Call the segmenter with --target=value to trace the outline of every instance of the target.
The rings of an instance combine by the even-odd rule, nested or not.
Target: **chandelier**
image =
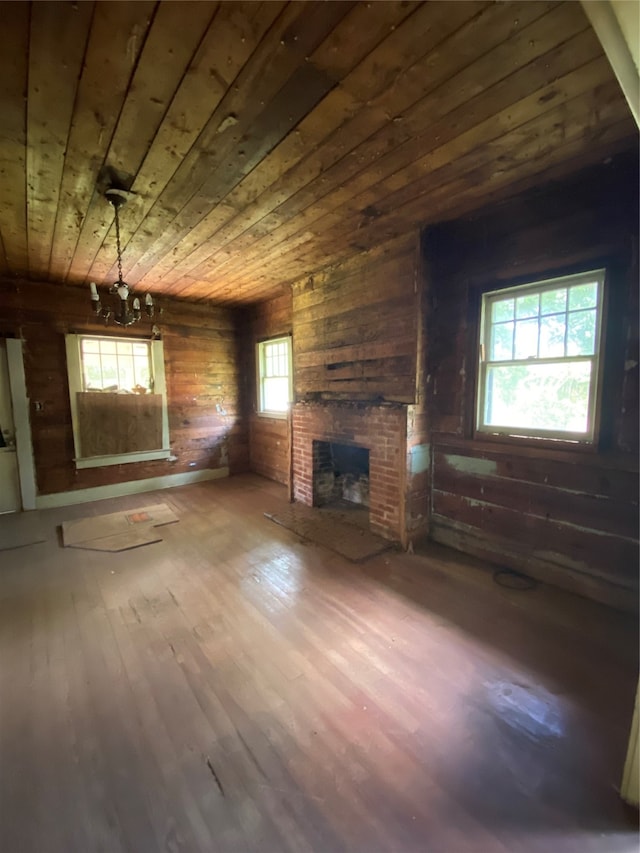
[[[103,305],[95,282],[90,283],[91,300],[95,314],[103,319],[106,325],[112,318],[117,325],[128,326],[139,321],[142,315],[140,298],[134,295],[128,284],[122,278],[122,259],[119,218],[119,209],[126,203],[128,196],[127,191],[112,187],[105,191],[105,198],[114,207],[117,250],[118,278],[108,290],[108,294],[112,297],[111,306]],[[150,319],[154,314],[154,306],[151,294],[147,293],[144,298],[144,309],[146,314]]]

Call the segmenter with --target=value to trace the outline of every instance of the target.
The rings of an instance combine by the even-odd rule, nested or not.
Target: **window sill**
[[[168,459],[171,454],[171,449],[159,449],[161,450],[143,451],[130,453],[99,456],[75,459],[75,463],[76,469],[82,469],[141,462],[164,459]]]
[[[258,411],[256,413],[258,417],[263,418],[281,420],[286,420],[288,416],[289,412],[278,412]]]
[[[476,430],[474,434],[474,441],[492,444],[499,444],[509,447],[523,447],[553,451],[587,453],[598,453],[597,443],[592,440],[582,440],[575,438],[561,438],[539,437],[523,434],[498,433],[482,430]]]

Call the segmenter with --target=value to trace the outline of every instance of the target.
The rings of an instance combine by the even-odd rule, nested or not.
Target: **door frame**
[[[36,510],[36,482],[31,429],[29,399],[27,394],[26,379],[24,367],[23,340],[14,338],[5,338],[11,399],[13,411],[19,484],[20,484],[22,510]]]

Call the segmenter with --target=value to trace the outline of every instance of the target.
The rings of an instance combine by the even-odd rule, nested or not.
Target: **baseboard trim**
[[[46,509],[72,505],[87,502],[164,489],[223,478],[229,476],[229,467],[225,467],[217,469],[205,469],[113,484],[46,495],[36,496],[36,509]]]

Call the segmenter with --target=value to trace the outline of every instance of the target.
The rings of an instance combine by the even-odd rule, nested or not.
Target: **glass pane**
[[[533,294],[526,295],[516,298],[516,318],[521,319],[535,317],[537,317],[539,312],[539,296],[538,292]]]
[[[568,314],[567,355],[571,356],[582,355],[591,355],[595,353],[596,309],[576,312]]]
[[[271,378],[263,380],[263,401],[264,409],[268,411],[283,412],[287,410],[289,401],[289,383],[287,378]]]
[[[116,345],[114,341],[106,340],[101,340],[99,343],[100,347],[100,351],[104,354],[116,354]]]
[[[561,357],[565,355],[564,345],[565,333],[565,322],[566,316],[563,312],[562,314],[543,316],[540,320],[540,334],[539,357],[544,358]]]
[[[133,354],[136,356],[142,356],[148,359],[149,346],[145,343],[133,343]]]
[[[517,359],[537,358],[538,344],[538,319],[533,320],[524,320],[516,322],[515,335],[515,353],[514,357]]]
[[[592,362],[533,363],[525,365],[487,366],[484,420],[485,425],[506,428],[563,432],[587,433],[589,429],[589,413],[588,409]]]
[[[82,353],[99,353],[99,342],[96,340],[84,339],[81,341],[82,347]]]
[[[597,282],[574,286],[569,289],[569,310],[575,310],[593,307],[597,306],[597,296],[598,286]]]
[[[117,341],[117,351],[119,355],[132,355],[132,346],[131,342],[127,342]]]
[[[125,358],[121,357],[118,364],[119,372],[119,383],[121,389],[131,390],[135,384],[135,379],[133,363],[133,358]]]
[[[262,376],[266,378],[286,378],[289,374],[288,345],[288,341],[284,340],[279,342],[266,342],[261,345],[262,359]]]
[[[515,301],[512,297],[511,299],[496,300],[492,302],[491,315],[492,322],[502,322],[512,320],[514,316],[514,307]]]
[[[541,309],[540,313],[544,315],[562,312],[566,310],[566,304],[567,292],[565,288],[554,290],[546,291],[541,294]]]
[[[274,368],[273,359],[271,355],[267,355],[265,362],[265,376],[269,377],[274,375]]]
[[[111,358],[102,356],[102,368],[103,388],[114,390],[116,390],[118,386],[118,379],[117,360],[115,356]]]
[[[513,322],[497,324],[492,327],[491,334],[491,342],[489,360],[495,361],[506,360],[511,360],[513,357]]]
[[[139,357],[134,358],[135,381],[135,385],[147,389],[149,388],[149,370],[148,359]]]
[[[85,390],[102,389],[102,376],[100,355],[96,354],[86,354],[83,359],[84,377],[84,384]]]

